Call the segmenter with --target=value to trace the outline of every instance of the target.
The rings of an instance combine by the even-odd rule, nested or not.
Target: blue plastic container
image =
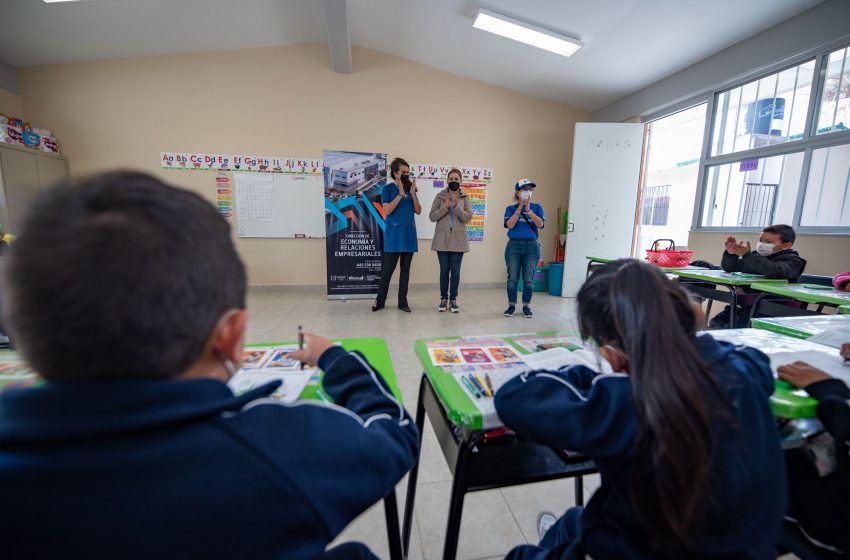
[[[562,296],[562,287],[564,267],[564,263],[549,263],[548,268],[548,294],[555,296]]]

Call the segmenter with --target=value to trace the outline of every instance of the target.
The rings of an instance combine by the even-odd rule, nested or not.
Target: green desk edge
[[[816,316],[755,318],[751,321],[753,327],[795,338],[805,339],[825,331],[839,324],[850,324],[850,318],[839,315],[814,315]]]
[[[349,339],[334,339],[347,351],[359,351],[386,381],[394,396],[399,402],[403,402],[388,349],[385,340],[378,338],[351,338]],[[321,388],[321,380],[325,372],[320,372],[320,385],[308,384],[299,396],[297,400],[316,400],[331,401],[330,397]],[[247,348],[285,346],[298,343],[296,342],[270,342],[250,344],[245,346]]]
[[[415,344],[415,352],[423,368],[424,372],[438,397],[449,419],[455,425],[470,430],[483,430],[483,418],[481,412],[458,384],[451,374],[444,372],[442,368],[432,364],[427,345],[428,341],[449,340],[456,340],[463,337],[445,337],[441,338],[418,339]],[[531,333],[524,333],[505,335],[481,335],[485,336],[500,336],[513,348],[520,354],[528,353],[512,340],[516,337],[527,336],[578,335],[578,331],[570,330],[548,330]]]
[[[850,314],[850,305],[843,305],[845,306],[840,306],[837,311],[841,314]]]
[[[751,277],[743,276],[733,276],[732,273],[728,273],[718,270],[714,270],[701,272],[690,270],[681,269],[672,272],[676,275],[694,280],[698,280],[710,283],[738,286],[743,286],[752,285],[756,283],[771,284],[787,284],[787,280],[781,279],[774,280],[755,275]]]
[[[752,289],[773,294],[791,298],[801,302],[817,304],[850,305],[850,293],[834,290],[815,290],[801,291],[808,289],[802,286],[793,284],[785,285],[776,285],[759,281],[750,286]]]
[[[403,402],[388,349],[384,340],[379,338],[354,338],[337,340],[346,351],[360,351],[387,383],[398,402]],[[331,401],[330,397],[321,389],[320,384],[308,384],[299,396],[297,400],[314,400]],[[297,343],[294,342],[270,342],[245,345],[246,348],[283,346]],[[0,359],[4,356],[17,356],[17,353],[10,351],[0,351]],[[4,382],[0,381],[0,391],[7,384],[14,380]],[[35,386],[43,384],[43,380],[38,382]]]

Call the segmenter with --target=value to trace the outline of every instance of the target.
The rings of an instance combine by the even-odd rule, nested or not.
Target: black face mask
[[[460,183],[455,181],[453,181],[448,183],[449,189],[452,191],[458,191],[460,187]]]
[[[407,174],[403,174],[399,176],[403,184],[408,185],[406,184],[410,184],[410,176]]]

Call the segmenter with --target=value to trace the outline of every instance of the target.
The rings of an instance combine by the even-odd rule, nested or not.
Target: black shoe
[[[451,313],[457,313],[459,312],[459,308],[457,303],[456,300],[451,300],[450,305],[450,309]]]
[[[410,307],[407,305],[401,306],[400,304],[399,309],[401,310],[409,313],[412,311]]]
[[[445,312],[447,309],[447,299],[441,299],[437,309],[440,312]]]
[[[509,304],[508,308],[503,313],[505,317],[512,317],[515,311],[515,305],[513,304]]]
[[[379,310],[384,308],[384,305],[382,304],[378,305],[377,301],[375,301],[372,306],[371,308],[373,312],[375,312]]]
[[[533,314],[532,311],[528,305],[524,305],[522,308],[522,311],[525,318],[533,318]]]

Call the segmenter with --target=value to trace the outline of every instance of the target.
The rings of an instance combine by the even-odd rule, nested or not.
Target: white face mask
[[[527,201],[531,199],[532,193],[531,191],[522,191],[521,194],[521,198],[523,201]]]
[[[758,254],[764,256],[768,256],[774,253],[774,244],[768,243],[758,242],[755,249]]]

